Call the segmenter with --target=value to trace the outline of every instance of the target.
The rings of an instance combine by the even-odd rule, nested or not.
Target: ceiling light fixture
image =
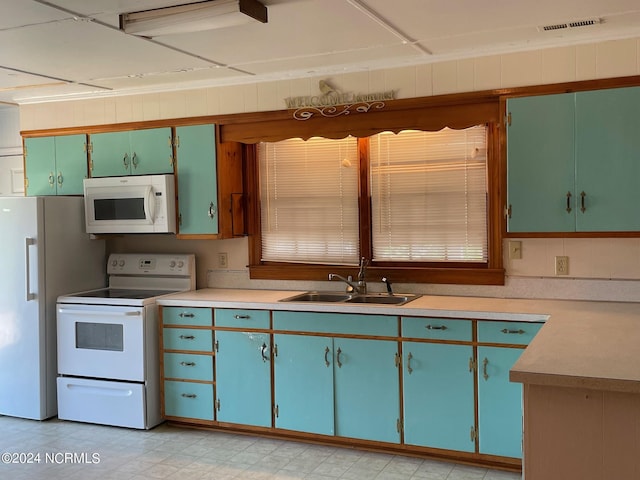
[[[120,30],[133,35],[149,37],[181,33],[188,33],[221,28],[253,22],[267,23],[267,8],[257,0],[209,0],[200,2],[150,10],[120,14]]]

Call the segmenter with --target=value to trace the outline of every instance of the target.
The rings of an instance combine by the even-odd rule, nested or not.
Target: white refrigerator
[[[93,239],[85,233],[83,197],[0,197],[0,415],[42,420],[57,415],[56,388],[57,366],[56,343],[56,300],[59,295],[106,286],[104,241]]]

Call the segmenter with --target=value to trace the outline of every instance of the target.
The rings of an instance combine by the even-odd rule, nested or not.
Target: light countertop
[[[362,304],[291,302],[280,302],[280,300],[301,293],[296,291],[225,289],[204,289],[165,296],[158,299],[158,304],[170,306],[259,309],[422,316],[448,318],[468,318],[486,320],[503,320],[545,322],[543,327],[512,368],[510,378],[516,382],[546,385],[589,388],[603,390],[640,393],[640,303],[515,299],[474,297],[436,296],[426,295],[400,306]]]

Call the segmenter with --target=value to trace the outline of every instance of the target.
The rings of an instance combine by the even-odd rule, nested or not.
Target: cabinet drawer
[[[478,321],[478,342],[494,343],[515,344],[527,345],[532,340],[543,324],[530,322],[488,321]]]
[[[419,338],[445,340],[449,340],[472,341],[472,321],[468,320],[447,319],[424,317],[402,317],[402,336],[406,338]]]
[[[171,350],[180,350],[197,351],[212,352],[213,348],[213,332],[208,330],[181,328],[163,328],[163,343],[164,349]]]
[[[205,326],[212,326],[212,309],[201,307],[162,307],[162,312],[163,324],[180,325]]]
[[[262,310],[228,309],[215,309],[215,325],[219,327],[232,327],[256,329],[269,329],[270,325],[270,312]]]
[[[193,418],[207,420],[214,420],[213,385],[174,381],[164,381],[164,412],[166,416]]]
[[[164,374],[165,378],[171,378],[195,380],[209,381],[213,381],[213,357],[208,355],[169,353],[164,353]]]

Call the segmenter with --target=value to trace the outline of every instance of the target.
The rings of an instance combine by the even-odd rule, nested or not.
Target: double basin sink
[[[364,294],[336,292],[309,291],[297,295],[280,300],[283,302],[307,302],[330,303],[367,304],[398,305],[403,305],[419,297],[421,295],[407,294],[402,294],[372,293]]]

